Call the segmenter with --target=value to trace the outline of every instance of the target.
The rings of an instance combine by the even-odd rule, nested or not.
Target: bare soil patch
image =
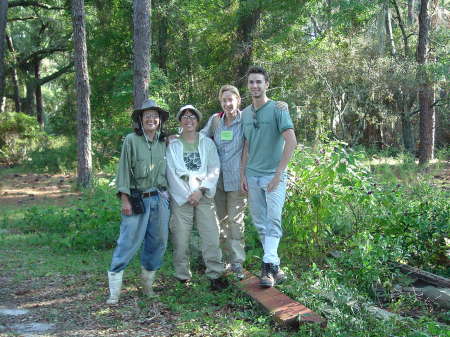
[[[55,174],[56,175],[29,173],[22,174],[16,173],[7,174],[1,175],[0,186],[0,202],[1,208],[5,209],[17,207],[23,205],[33,205],[44,204],[61,205],[66,204],[69,198],[77,197],[80,193],[73,190],[73,185],[76,179],[73,175]]]

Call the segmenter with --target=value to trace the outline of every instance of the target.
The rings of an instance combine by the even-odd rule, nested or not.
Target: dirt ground
[[[124,288],[120,306],[108,306],[104,304],[107,294],[107,286],[106,273],[85,273],[70,276],[52,273],[43,277],[34,277],[27,269],[32,268],[33,262],[25,264],[20,256],[21,251],[4,251],[0,248],[0,337],[69,336],[176,336],[173,332],[175,316],[160,302],[150,300],[143,302],[139,284],[131,284],[124,280]],[[63,205],[80,195],[73,188],[76,177],[60,174],[55,175],[28,173],[12,173],[10,174],[0,174],[0,215],[5,211],[9,211],[19,207],[28,207],[42,204]],[[47,248],[38,247],[35,255],[46,254],[42,250]],[[2,271],[11,269],[13,264],[16,276]],[[26,275],[24,279],[17,281],[16,275]],[[37,258],[37,263],[46,263]]]
[[[12,207],[17,207],[21,205],[32,205],[45,204],[62,205],[66,203],[68,198],[74,197],[78,196],[79,192],[74,192],[72,187],[75,181],[75,176],[59,174],[55,175],[30,173],[24,174],[15,173],[3,175],[0,180],[0,209],[8,209]]]

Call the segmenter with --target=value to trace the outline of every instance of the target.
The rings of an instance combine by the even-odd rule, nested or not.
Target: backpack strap
[[[213,138],[216,131],[219,125],[220,119],[223,117],[224,113],[225,112],[220,112],[215,114],[214,114],[212,119],[211,124],[209,135],[210,138]]]

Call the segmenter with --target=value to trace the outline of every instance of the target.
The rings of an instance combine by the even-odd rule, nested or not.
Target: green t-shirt
[[[284,102],[270,100],[258,109],[254,110],[252,105],[246,107],[242,112],[244,131],[244,136],[249,145],[248,152],[248,159],[246,171],[246,175],[251,176],[263,176],[270,175],[275,173],[281,159],[284,147],[284,138],[281,134],[288,129],[293,129],[293,124],[289,113],[287,104]]]
[[[189,143],[185,141],[181,136],[180,139],[181,143],[182,141],[183,147],[183,159],[185,163],[187,169],[191,171],[197,171],[200,169],[201,165],[201,161],[199,152],[198,147],[199,141],[198,134],[195,143]]]

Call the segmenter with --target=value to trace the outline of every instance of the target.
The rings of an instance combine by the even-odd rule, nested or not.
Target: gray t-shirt
[[[275,173],[281,159],[284,147],[284,138],[281,134],[288,129],[293,129],[293,124],[289,114],[288,107],[285,102],[270,100],[258,109],[256,111],[251,104],[245,108],[242,113],[244,132],[244,136],[249,145],[248,152],[248,159],[246,171],[246,176],[263,176],[270,175]]]

